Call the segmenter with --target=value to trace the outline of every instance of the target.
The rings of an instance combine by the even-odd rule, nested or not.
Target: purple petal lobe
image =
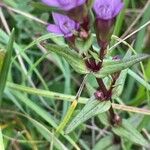
[[[63,35],[63,34],[58,26],[53,24],[49,24],[47,27],[47,29],[48,31],[59,35]]]
[[[87,1],[85,0],[42,0],[42,2],[50,6],[58,7],[59,9],[66,10],[67,11],[79,6],[85,3]]]
[[[85,3],[87,1],[85,0],[77,0],[77,5],[79,6]]]
[[[69,6],[73,5],[72,6],[74,5],[75,7],[76,3],[76,0],[58,0],[58,1],[62,6],[71,5]]]
[[[61,24],[59,23],[63,21],[61,20],[66,18],[67,17],[58,13],[52,13],[53,18],[56,25],[57,25]]]
[[[56,0],[42,0],[42,2],[49,6],[56,7],[60,7],[60,5],[58,1]]]
[[[122,0],[95,0],[93,8],[98,18],[105,20],[113,19],[113,18],[117,16],[122,9],[124,5],[123,4],[121,1]]]
[[[113,17],[117,16],[122,9],[124,8],[124,4],[122,3],[120,3],[116,8],[114,12]]]
[[[54,13],[52,14],[53,16],[53,20],[54,18],[55,25],[51,25],[51,23],[48,27],[48,31],[55,33],[60,33],[64,35],[65,37],[69,37],[73,35],[75,31],[77,31],[79,28],[79,24],[77,23],[73,20],[68,17],[69,16],[62,15],[58,13]]]

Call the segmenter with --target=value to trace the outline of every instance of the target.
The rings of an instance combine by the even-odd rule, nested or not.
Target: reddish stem
[[[107,89],[102,79],[100,78],[95,79],[97,80],[99,87],[99,91],[101,89],[105,97],[107,97],[108,90]]]

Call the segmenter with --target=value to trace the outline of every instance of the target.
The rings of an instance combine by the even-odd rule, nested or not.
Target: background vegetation
[[[62,57],[48,51],[44,46],[47,42],[64,43],[63,38],[48,34],[46,30],[46,23],[51,21],[51,12],[40,5],[36,1],[26,0],[22,1],[18,0],[2,0],[0,3],[0,54],[0,67],[4,59],[5,67],[2,67],[0,78],[0,150],[3,150],[3,146],[7,150],[36,150],[59,149],[64,150],[79,149],[83,149],[87,150],[92,149],[96,150],[107,149],[123,149],[127,150],[136,149],[145,149],[150,142],[150,113],[149,109],[150,105],[150,68],[150,60],[144,61],[142,70],[139,64],[129,69],[121,96],[114,101],[113,108],[125,119],[124,124],[127,128],[112,128],[107,121],[107,113],[98,115],[82,124],[74,131],[66,135],[62,133],[58,136],[54,135],[55,130],[65,115],[70,105],[70,103],[74,98],[84,77],[76,73]],[[150,53],[150,0],[124,0],[126,8],[118,17],[115,27],[114,35],[120,37],[130,44],[124,42],[120,44],[115,48],[114,53],[122,56],[128,50],[130,45],[138,53]],[[79,112],[87,101],[91,94],[92,89],[98,87],[92,75],[87,77],[86,86],[83,91],[82,96],[79,100],[79,104],[74,115]],[[15,42],[13,46],[12,57],[11,55],[13,36],[9,34],[14,27],[15,29]],[[112,36],[112,46],[117,42],[116,37]],[[114,137],[121,137],[121,141],[114,141]],[[2,95],[4,86],[5,88],[3,96]],[[6,86],[5,86],[5,79],[7,79]],[[5,55],[6,50],[9,54]],[[10,64],[10,70],[7,69]],[[8,78],[5,77],[8,72]]]

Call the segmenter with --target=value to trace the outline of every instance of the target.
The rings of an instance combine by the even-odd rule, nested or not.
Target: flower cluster
[[[47,28],[48,31],[57,34],[64,36],[67,41],[67,42],[71,43],[73,48],[79,52],[80,52],[80,49],[76,46],[78,45],[76,39],[81,39],[82,41],[86,41],[90,37],[92,25],[91,27],[88,26],[93,24],[91,20],[90,13],[85,13],[85,11],[81,9],[87,7],[86,11],[88,8],[87,4],[88,0],[42,0],[44,3],[50,6],[55,7],[64,11],[64,14],[54,13],[52,13],[54,24],[49,24]],[[114,22],[116,17],[122,9],[124,5],[121,0],[95,0],[92,9],[90,8],[89,12],[93,12],[90,10],[92,10],[96,17],[95,18],[95,29],[97,37],[97,42],[101,48],[100,49],[99,56],[99,60],[102,60],[98,62],[98,63],[92,55],[88,59],[89,55],[88,51],[86,56],[85,52],[83,55],[87,68],[94,72],[98,71],[102,68],[103,60],[107,52],[107,47],[109,43],[110,37],[112,35]],[[110,92],[109,91],[108,93],[106,89],[101,92],[103,96],[107,99]],[[81,18],[76,20],[74,16]],[[92,49],[92,44],[90,48]]]
[[[78,9],[79,11],[78,7],[85,5],[87,1],[85,0],[43,0],[41,1],[49,6],[56,7],[68,13],[65,14],[71,14],[68,16],[56,13],[53,13],[54,24],[49,24],[47,28],[48,31],[53,33],[62,35],[65,37],[69,37],[73,36],[76,32],[82,29],[82,31],[85,25],[86,27],[85,31],[86,30],[87,32],[87,27],[89,22],[87,20],[87,15],[85,18],[81,18],[80,20],[83,19],[82,26],[80,22],[77,22],[77,20],[73,20],[70,16],[82,16],[82,14],[80,14],[85,12],[79,12]],[[122,4],[121,0],[95,0],[93,7],[93,9],[96,15],[96,28],[98,39],[103,41],[107,40],[110,33],[111,26],[113,26],[113,20],[119,13],[122,10],[123,6],[123,2]]]
[[[64,36],[69,45],[75,50],[82,56],[86,66],[90,71],[94,72],[98,72],[103,66],[103,61],[105,56],[107,52],[107,47],[110,41],[110,38],[113,32],[113,26],[115,22],[115,19],[119,13],[123,8],[124,5],[121,0],[97,0],[93,1],[93,7],[89,7],[88,2],[91,0],[41,0],[46,4],[53,7],[56,7],[62,11],[63,11],[63,14],[56,13],[52,13],[54,24],[49,24],[47,28],[48,31],[57,34]],[[99,86],[97,90],[94,95],[96,99],[102,100],[110,100],[112,96],[112,91],[117,79],[119,76],[120,72],[111,75],[112,82],[109,89],[105,86],[104,80],[100,78],[96,78],[97,82]],[[92,36],[92,32],[95,26],[95,31],[97,39],[97,42],[100,48],[99,52],[95,51],[92,45],[92,41],[90,45],[90,39]],[[112,121],[115,125],[115,120],[118,120],[112,108],[111,107],[110,112],[112,117]],[[89,45],[85,52],[85,46],[83,45]],[[94,21],[92,16],[96,15]]]

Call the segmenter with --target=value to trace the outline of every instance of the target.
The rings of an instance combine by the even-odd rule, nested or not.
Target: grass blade
[[[126,120],[124,119],[121,126],[117,127],[113,127],[113,129],[112,129],[114,133],[121,137],[126,139],[138,145],[140,145],[144,147],[148,147],[147,148],[150,146],[149,143],[137,129]]]
[[[0,150],[5,150],[4,147],[3,138],[1,128],[0,126]]]
[[[1,71],[1,67],[2,69],[3,62],[5,55],[5,54],[4,50],[1,50],[0,48],[0,73]]]
[[[9,70],[11,60],[13,48],[14,39],[15,35],[15,30],[13,29],[11,34],[10,37],[7,48],[6,54],[4,60],[4,61],[0,75],[0,102],[1,104],[2,95],[6,84],[7,78],[7,77]]]
[[[95,116],[101,113],[105,112],[111,107],[111,103],[109,101],[101,102],[92,98],[91,98],[80,112],[81,113],[79,113],[74,117],[70,123],[66,128],[65,133],[67,134],[71,132],[78,126],[82,123]]]

